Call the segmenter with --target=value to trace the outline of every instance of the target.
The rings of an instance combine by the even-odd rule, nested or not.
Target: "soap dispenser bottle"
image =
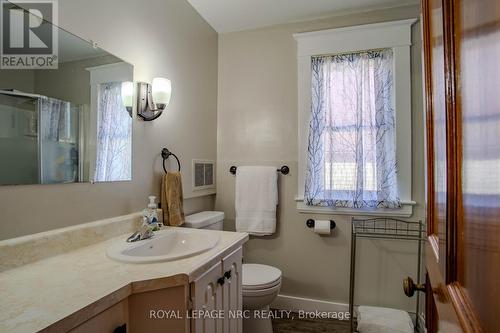
[[[147,207],[144,211],[144,216],[146,217],[146,221],[153,229],[153,231],[157,231],[160,227],[158,219],[157,210],[157,204],[155,203],[156,197],[154,196],[149,196],[149,203]]]

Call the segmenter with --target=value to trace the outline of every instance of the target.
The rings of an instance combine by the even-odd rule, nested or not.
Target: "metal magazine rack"
[[[424,224],[420,221],[412,222],[389,218],[358,219],[353,217],[352,222],[351,247],[350,270],[350,286],[349,301],[350,323],[350,332],[354,332],[354,301],[355,279],[356,247],[357,238],[379,239],[415,241],[417,244],[417,279],[420,284],[420,274],[421,262],[422,242],[425,238],[424,229]],[[417,293],[416,308],[416,313],[418,317],[419,301],[419,296]],[[414,328],[418,329],[418,319]]]

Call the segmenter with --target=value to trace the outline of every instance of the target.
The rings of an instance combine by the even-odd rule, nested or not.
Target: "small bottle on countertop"
[[[146,209],[144,209],[143,214],[143,221],[149,225],[153,228],[153,232],[159,230],[160,226],[158,218],[157,208],[157,204],[155,202],[156,197],[154,196],[149,196],[149,201],[150,201]]]
[[[164,226],[163,221],[163,212],[162,208],[158,207],[156,211],[157,211],[158,223],[160,227],[160,228]]]

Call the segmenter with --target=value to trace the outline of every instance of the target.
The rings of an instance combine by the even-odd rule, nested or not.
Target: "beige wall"
[[[91,97],[90,78],[90,71],[86,68],[122,62],[122,60],[112,55],[108,54],[92,58],[61,63],[58,66],[58,70],[35,70],[35,89],[36,93],[80,105],[85,105],[90,108]]]
[[[32,70],[25,70],[21,71],[17,70],[0,70],[0,89],[14,89],[21,90],[25,92],[33,92],[34,88],[35,72]]]
[[[59,25],[86,39],[95,41],[104,49],[134,65],[134,80],[150,82],[155,75],[170,78],[173,85],[172,101],[165,114],[153,122],[134,121],[133,144],[133,181],[117,183],[13,186],[0,187],[0,239],[4,239],[137,211],[146,207],[148,194],[159,194],[159,184],[162,171],[159,153],[162,147],[168,147],[180,157],[183,168],[183,179],[186,197],[199,196],[204,192],[193,192],[191,188],[191,160],[195,158],[216,159],[217,53],[217,34],[185,0],[151,0],[147,2],[132,0],[59,0]],[[188,213],[196,210],[213,208],[213,195],[200,198],[186,200],[185,208]]]
[[[297,68],[296,41],[291,37],[293,33],[318,30],[360,24],[419,17],[419,7],[411,6],[356,14],[311,22],[305,22],[276,26],[262,29],[219,35],[219,71],[217,160],[218,164],[216,209],[225,211],[227,216],[225,229],[234,230],[234,177],[228,173],[229,165],[259,164],[279,166],[285,164],[290,165],[291,173],[287,176],[280,176],[279,220],[277,233],[270,237],[251,239],[244,248],[244,261],[274,265],[282,269],[284,276],[282,290],[283,294],[347,303],[349,283],[350,216],[329,216],[297,213],[295,199],[297,192]],[[401,285],[403,275],[415,276],[416,266],[415,252],[416,244],[408,245],[404,243],[363,241],[359,243],[358,290],[357,303],[386,305],[414,310],[413,303],[403,295]],[[412,88],[413,162],[412,197],[417,202],[412,219],[423,219],[423,141],[420,42],[419,24],[413,28],[412,67]],[[305,221],[309,218],[321,219],[329,217],[338,222],[333,237],[320,237],[305,227]]]

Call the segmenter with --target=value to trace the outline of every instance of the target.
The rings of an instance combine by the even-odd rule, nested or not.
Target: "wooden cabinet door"
[[[193,309],[193,317],[204,313],[205,314],[212,313],[212,317],[206,316],[198,316],[198,318],[192,318],[192,333],[223,333],[223,319],[214,319],[215,311],[223,310],[223,295],[222,291],[223,285],[220,280],[223,276],[222,271],[222,263],[220,262],[213,266],[191,284],[191,294]]]
[[[500,312],[500,290],[495,286],[500,278],[500,74],[500,3],[496,0],[422,0],[426,113],[427,209],[428,241],[426,252],[427,283],[426,322],[429,332],[500,332],[500,322],[495,318]]]
[[[224,333],[242,333],[242,321],[241,312],[243,308],[242,303],[242,248],[240,248],[224,258],[223,261],[223,269],[226,280],[223,286],[223,307],[226,318],[224,322]]]

